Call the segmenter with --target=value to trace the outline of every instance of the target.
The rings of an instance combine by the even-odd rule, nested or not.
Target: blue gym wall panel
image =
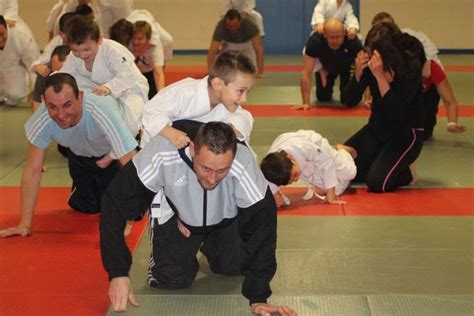
[[[262,14],[266,34],[263,40],[266,54],[300,54],[308,38],[311,31],[310,23],[313,10],[318,0],[256,0],[256,10]],[[359,17],[359,0],[350,0],[355,13]]]

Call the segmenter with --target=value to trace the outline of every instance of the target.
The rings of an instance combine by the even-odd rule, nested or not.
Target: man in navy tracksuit
[[[199,268],[196,256],[198,249],[207,257],[211,270],[215,273],[230,275],[243,274],[245,278],[242,287],[242,293],[248,299],[253,313],[278,312],[282,315],[296,315],[292,310],[284,306],[275,306],[265,303],[272,292],[269,284],[276,271],[276,206],[272,195],[254,157],[248,147],[237,142],[232,126],[221,122],[210,122],[201,126],[189,147],[178,149],[165,138],[158,135],[117,175],[104,195],[100,229],[103,263],[111,281],[109,292],[113,309],[117,311],[126,310],[127,300],[136,305],[128,275],[131,264],[131,255],[124,241],[123,232],[126,220],[133,220],[148,207],[156,193],[163,189],[168,205],[161,205],[157,214],[152,214],[152,258],[149,269],[148,283],[153,287],[171,289],[188,287],[193,281]],[[192,136],[193,132],[185,131]]]

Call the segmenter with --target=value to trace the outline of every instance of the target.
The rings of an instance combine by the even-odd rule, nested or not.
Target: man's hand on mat
[[[301,105],[296,105],[291,107],[292,110],[308,110],[312,107],[308,104],[303,104]]]
[[[19,236],[26,237],[29,235],[30,235],[30,228],[28,227],[19,225],[19,226],[9,228],[1,230],[0,231],[0,237],[7,237],[19,235]]]
[[[131,283],[129,277],[116,277],[111,280],[109,290],[109,296],[113,310],[117,312],[123,312],[127,310],[127,303],[130,302],[130,304],[136,307],[139,306],[134,296],[132,289]]]
[[[252,313],[263,316],[270,316],[273,314],[277,313],[282,316],[295,316],[297,315],[295,311],[286,306],[280,306],[263,303],[253,303],[255,304],[251,304],[251,307]]]

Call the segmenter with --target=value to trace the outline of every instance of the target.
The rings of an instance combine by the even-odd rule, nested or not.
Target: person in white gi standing
[[[100,14],[96,6],[89,0],[60,0],[51,8],[46,22],[47,26],[48,36],[49,40],[51,40],[60,33],[60,29],[59,25],[61,17],[66,13],[70,12],[74,12],[78,6],[84,4],[90,6],[92,10],[94,18],[94,21],[100,25],[101,17],[100,19]],[[103,34],[107,32],[106,30],[102,30]]]
[[[123,18],[127,18],[132,12],[133,6],[133,0],[98,0],[98,8],[100,12],[101,18],[101,27],[104,33],[104,34],[108,34],[111,26],[118,20]]]
[[[4,17],[0,15],[0,102],[4,102],[9,105],[16,105],[27,95],[28,91],[27,87],[29,74],[27,70],[35,59],[39,58],[39,49],[29,29],[18,23],[15,27],[9,28]]]
[[[0,15],[2,15],[6,21],[8,26],[13,28],[16,24],[19,18],[18,13],[18,4],[16,0],[0,0]]]

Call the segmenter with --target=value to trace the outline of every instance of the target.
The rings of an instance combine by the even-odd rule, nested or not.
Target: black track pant
[[[154,221],[151,236],[153,247],[148,274],[148,282],[150,286],[158,288],[169,289],[176,289],[190,286],[196,276],[199,266],[196,256],[199,249],[205,255],[209,263],[211,271],[217,274],[230,275],[241,275],[241,261],[242,244],[239,234],[238,220],[237,219],[227,226],[215,229],[211,232],[206,234],[193,234],[188,238],[184,237],[177,228],[177,223],[176,216],[160,226],[155,218],[150,220]]]
[[[333,89],[336,79],[338,75],[336,74],[328,74],[326,87],[323,87],[321,77],[319,72],[315,72],[316,90],[316,97],[318,101],[323,102],[331,101],[333,94]],[[348,83],[350,78],[350,74],[348,70],[347,72],[339,73],[340,81],[340,87],[341,96],[344,88]]]
[[[384,142],[380,141],[375,132],[367,125],[365,126],[344,143],[349,146],[354,147],[357,151],[357,155],[355,162],[357,169],[357,173],[355,181],[362,182],[366,182],[369,191],[380,193],[393,191],[402,186],[407,185],[413,180],[408,166],[413,163],[420,154],[423,144],[423,129],[416,129],[402,128],[394,134],[390,140]]]
[[[440,98],[435,85],[433,85],[430,89],[423,94],[423,104],[425,111],[424,139],[426,140],[432,138],[433,130],[437,122],[438,104],[439,106]]]
[[[70,149],[67,150],[68,158],[69,172],[73,181],[71,194],[68,201],[69,206],[75,210],[85,213],[97,213],[101,211],[100,201],[102,194],[105,190],[115,175],[119,170],[119,166],[118,162],[114,160],[107,168],[103,169],[99,168],[95,162],[101,158],[89,158],[75,155]]]
[[[157,93],[156,82],[155,80],[153,71],[150,71],[142,74],[146,77],[149,87],[148,99],[150,99],[154,97]]]

